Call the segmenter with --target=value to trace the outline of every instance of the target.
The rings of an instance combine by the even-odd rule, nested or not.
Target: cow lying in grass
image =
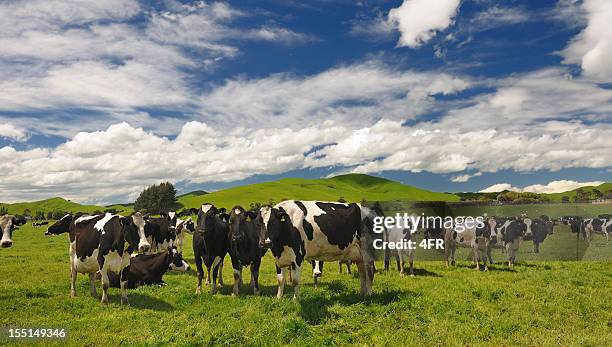
[[[129,270],[127,274],[127,288],[133,289],[141,285],[166,285],[162,278],[166,271],[171,270],[184,272],[189,271],[190,267],[183,259],[181,254],[176,248],[172,247],[166,251],[154,254],[140,254],[132,256],[130,263]],[[120,288],[120,279],[118,275],[113,273],[109,273],[110,286],[116,288]]]

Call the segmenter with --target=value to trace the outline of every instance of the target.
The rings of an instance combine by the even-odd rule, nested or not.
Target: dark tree
[[[176,190],[172,184],[168,182],[165,182],[158,185],[153,185],[144,189],[134,203],[134,210],[139,211],[145,211],[154,214],[165,213],[177,208]]]

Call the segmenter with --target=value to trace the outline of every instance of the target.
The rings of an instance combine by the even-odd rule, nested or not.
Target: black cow
[[[261,259],[266,251],[260,246],[259,237],[256,226],[256,222],[257,214],[251,211],[247,211],[240,206],[235,206],[231,211],[229,215],[229,236],[230,246],[229,251],[232,263],[234,274],[234,280],[233,295],[239,295],[239,288],[242,284],[242,268],[250,265],[251,275],[251,285],[255,295],[259,295],[259,286],[258,281]]]
[[[83,216],[76,218],[71,215],[66,215],[53,225],[48,228],[46,235],[55,235],[69,232],[70,246],[69,250],[71,273],[71,296],[76,296],[76,281],[77,273],[86,273],[90,275],[91,293],[96,298],[95,275],[99,270],[101,276],[103,292],[101,303],[108,303],[108,289],[110,285],[109,273],[113,272],[119,274],[121,281],[121,304],[127,304],[127,275],[129,271],[130,255],[137,250],[142,252],[149,251],[150,245],[145,236],[145,221],[140,212],[128,217],[108,213],[103,215]]]
[[[294,300],[299,298],[301,267],[305,260],[334,261],[351,260],[357,262],[360,274],[362,295],[371,295],[374,259],[372,222],[368,223],[362,222],[370,219],[371,210],[353,203],[347,204],[332,202],[288,200],[280,203],[273,207],[267,206],[261,208],[258,218],[258,226],[260,230],[260,240],[264,246],[271,249],[276,262],[278,286],[277,297],[282,297],[284,288],[286,268],[289,268],[289,278],[294,288]]]
[[[12,232],[17,229],[16,226],[20,226],[25,224],[26,220],[23,218],[17,218],[16,216],[12,215],[5,214],[5,215],[0,216],[0,233],[2,233],[0,244],[0,248],[8,248],[13,245],[12,236]]]
[[[491,238],[496,240],[495,245],[500,244],[506,250],[509,267],[513,267],[516,259],[516,255],[523,237],[532,238],[532,232],[531,227],[532,221],[528,218],[492,218],[488,220],[491,227]]]
[[[38,227],[46,225],[50,224],[49,223],[48,221],[41,221],[39,222],[33,222],[32,225],[34,227]]]
[[[225,256],[229,251],[230,244],[229,239],[229,230],[228,223],[221,219],[218,214],[219,210],[212,204],[204,203],[198,212],[198,217],[196,230],[193,237],[193,247],[197,271],[198,271],[196,294],[200,294],[203,275],[203,269],[202,264],[206,264],[207,270],[208,278],[212,269],[211,293],[215,294],[217,290],[217,273],[219,276],[219,284],[223,286],[222,277],[222,270],[223,260]]]
[[[543,243],[546,237],[553,232],[553,222],[549,220],[544,219],[540,217],[541,218],[536,218],[532,220],[531,228],[532,234],[532,239],[534,246],[534,253],[539,253],[540,244]]]
[[[154,254],[139,254],[131,257],[126,288],[133,289],[141,285],[166,285],[162,278],[167,270],[171,270],[184,272],[189,271],[190,267],[183,259],[181,254],[176,248],[172,247],[166,251]],[[120,288],[120,277],[110,271],[109,278],[111,287]]]
[[[585,237],[583,225],[583,218],[579,216],[566,216],[561,219],[561,220],[563,224],[570,226],[570,229],[572,233],[578,234],[578,238],[581,233],[584,237]]]

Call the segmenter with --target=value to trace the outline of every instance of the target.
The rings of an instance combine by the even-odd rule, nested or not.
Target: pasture
[[[601,235],[596,235],[593,244],[582,250],[584,259],[608,259],[596,261],[552,261],[559,248],[572,239],[575,253],[575,236],[564,226],[555,229],[555,234],[544,242],[541,255],[534,255],[530,241],[522,244],[518,265],[511,269],[502,264],[503,256],[497,249],[493,256],[497,262],[489,272],[475,272],[465,250],[459,253],[457,266],[447,269],[440,260],[421,260],[419,251],[415,260],[416,277],[402,277],[395,271],[377,273],[374,280],[374,295],[366,300],[358,296],[359,281],[357,275],[339,274],[337,263],[327,263],[318,290],[312,286],[310,265],[304,266],[301,302],[291,300],[292,288],[286,288],[284,298],[277,301],[275,272],[271,255],[267,254],[262,264],[260,279],[263,295],[255,298],[247,285],[243,286],[240,297],[230,297],[233,281],[229,257],[225,261],[224,273],[225,285],[219,294],[211,296],[208,287],[200,297],[194,294],[196,278],[195,273],[169,273],[164,277],[167,287],[141,287],[129,292],[130,306],[119,305],[119,289],[111,289],[110,304],[106,306],[89,296],[88,277],[79,274],[76,299],[69,296],[68,236],[45,237],[43,228],[33,228],[29,223],[13,233],[14,247],[0,250],[0,327],[67,327],[70,335],[66,341],[37,341],[45,345],[226,345],[449,345],[472,344],[497,345],[612,345],[612,249]],[[185,257],[193,267],[191,240],[189,236],[186,241]],[[377,269],[382,269],[382,262],[376,261]]]

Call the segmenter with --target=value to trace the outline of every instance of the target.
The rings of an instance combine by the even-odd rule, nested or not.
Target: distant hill
[[[210,194],[208,192],[201,190],[198,190],[179,195],[176,197],[179,199],[186,196],[201,196],[206,194]]]
[[[608,182],[597,186],[586,186],[573,190],[565,192],[559,193],[543,194],[550,197],[554,201],[562,202],[562,196],[568,196],[571,202],[573,199],[576,195],[576,190],[581,189],[585,192],[592,192],[595,188],[604,194],[608,192],[612,191],[612,182]]]
[[[272,201],[276,203],[288,199],[337,201],[341,198],[349,202],[358,202],[364,199],[370,201],[409,200],[432,201],[456,201],[460,199],[455,195],[428,191],[386,179],[362,174],[348,174],[325,179],[288,178],[275,181],[236,187],[210,193],[204,196],[187,194],[177,200],[186,208],[199,206],[204,202],[209,202],[219,206],[230,208],[237,204],[247,207],[252,203],[258,202],[263,204]]]
[[[106,207],[93,205],[83,205],[58,197],[37,201],[8,204],[0,203],[0,207],[4,207],[12,214],[23,215],[27,209],[30,211],[31,215],[35,215],[38,211],[42,211],[45,215],[49,212],[59,211],[64,212],[71,212],[75,213],[78,212],[91,213],[95,211],[104,211],[105,209],[112,208],[120,212],[129,210],[131,208],[120,205],[114,205]]]

